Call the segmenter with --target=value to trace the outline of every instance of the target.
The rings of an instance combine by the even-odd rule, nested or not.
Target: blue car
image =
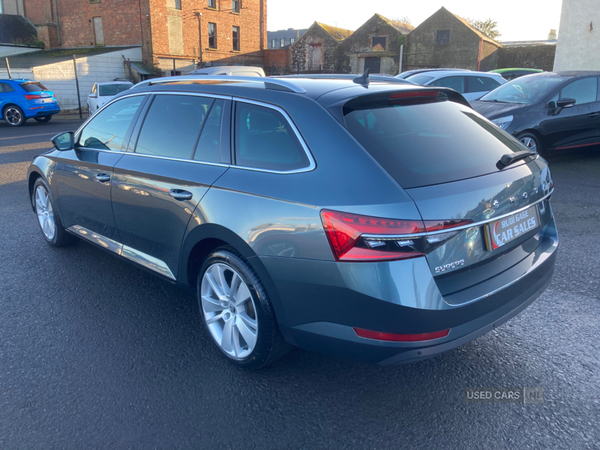
[[[0,104],[1,118],[7,122],[10,126],[21,126],[25,124],[28,119],[32,118],[39,122],[47,122],[51,120],[52,116],[60,111],[60,108],[53,92],[49,90],[40,83],[36,81],[22,79],[4,80],[0,79]]]

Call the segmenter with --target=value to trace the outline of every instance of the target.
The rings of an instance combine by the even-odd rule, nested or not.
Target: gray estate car
[[[54,148],[34,159],[28,172],[30,198],[46,242],[60,247],[79,237],[196,294],[206,330],[223,355],[238,366],[256,370],[282,356],[292,345],[384,365],[424,359],[468,342],[508,320],[534,301],[549,284],[554,268],[558,238],[550,202],[554,184],[546,161],[471,109],[462,96],[449,89],[343,79],[302,79],[187,76],[148,80],[123,93],[92,116],[79,130],[53,137]]]

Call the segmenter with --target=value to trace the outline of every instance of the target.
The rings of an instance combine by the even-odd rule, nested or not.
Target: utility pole
[[[73,56],[74,68],[76,84],[77,92],[77,96],[79,108],[79,116],[81,120],[82,118],[82,112],[81,101],[79,84],[78,80],[78,76],[76,59],[76,55],[74,53]]]

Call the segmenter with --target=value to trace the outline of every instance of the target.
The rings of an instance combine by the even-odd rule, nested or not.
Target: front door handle
[[[179,189],[171,189],[170,191],[170,195],[177,200],[187,200],[191,199],[193,195],[191,192]]]
[[[106,182],[110,181],[110,175],[103,173],[99,173],[95,175],[95,179],[100,182]]]
[[[596,112],[588,114],[588,117],[593,118],[599,115],[600,115],[600,112]]]

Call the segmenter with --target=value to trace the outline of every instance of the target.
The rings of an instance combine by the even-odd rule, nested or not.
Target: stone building
[[[37,27],[39,39],[45,42],[47,48],[63,48],[105,46],[142,46],[143,62],[156,67],[164,74],[187,72],[200,63],[262,63],[262,51],[266,46],[266,0],[236,0],[224,1],[218,0],[122,0],[118,1],[84,0],[24,0],[24,15]]]
[[[579,70],[600,70],[600,0],[563,0],[558,39],[554,64],[554,71]]]
[[[408,35],[404,53],[404,61],[403,70],[423,68],[460,68],[474,70],[488,71],[496,68],[498,50],[501,45],[483,34],[471,26],[466,20],[458,17],[443,7],[417,27]]]
[[[539,69],[552,72],[555,58],[556,46],[556,40],[540,40],[538,41],[513,41],[501,42],[502,47],[498,50],[497,69],[508,68],[526,68]]]
[[[339,72],[341,69],[340,64],[341,60],[340,47],[343,41],[353,33],[352,31],[323,24],[315,21],[308,29],[290,48],[291,72]]]
[[[343,41],[341,45],[342,59],[342,68],[345,72],[358,73],[363,73],[365,69],[369,67],[370,73],[385,73],[394,75],[398,73],[400,44],[399,37],[407,35],[415,28],[411,25],[390,20],[376,13],[349,37]]]

